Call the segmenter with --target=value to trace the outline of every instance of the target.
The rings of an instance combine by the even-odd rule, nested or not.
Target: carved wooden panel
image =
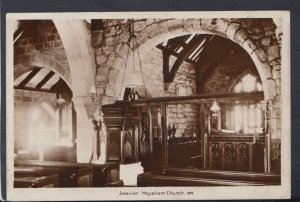
[[[135,129],[132,125],[132,127],[126,127],[126,129],[123,134],[122,143],[122,148],[123,162],[126,163],[134,162],[136,159],[136,144],[135,133]]]
[[[208,165],[207,169],[222,170],[235,170],[239,171],[252,172],[264,172],[265,144],[265,137],[262,133],[253,145],[253,134],[248,135],[236,134],[222,134],[224,133],[216,135],[209,135],[207,139],[207,154],[206,156]],[[219,165],[221,161],[221,166]]]
[[[212,143],[209,148],[209,168],[215,170],[221,170],[222,168],[222,145],[218,143]]]
[[[108,135],[107,140],[107,159],[110,160],[120,160],[120,136],[121,128],[119,127],[108,127],[107,130]]]
[[[235,170],[236,166],[236,160],[235,162],[236,157],[236,153],[235,146],[233,143],[228,143],[224,144],[224,156],[223,160],[224,166],[224,170]]]
[[[250,171],[250,167],[249,162],[250,164],[250,158],[249,145],[245,143],[242,143],[238,145],[237,152],[237,170],[242,171]]]

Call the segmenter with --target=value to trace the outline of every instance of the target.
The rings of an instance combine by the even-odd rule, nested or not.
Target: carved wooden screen
[[[122,144],[122,150],[123,160],[122,158],[123,163],[130,163],[136,161],[136,148],[135,133],[135,129],[132,125],[132,127],[126,127],[126,129],[123,133]]]
[[[107,158],[108,160],[119,161],[120,159],[120,138],[121,128],[119,127],[109,127],[107,130],[108,134],[107,147]]]

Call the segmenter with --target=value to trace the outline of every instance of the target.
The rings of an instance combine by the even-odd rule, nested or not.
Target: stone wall
[[[163,19],[145,19],[145,20],[135,20],[135,32],[137,40],[136,47],[146,43],[153,47],[159,43],[154,43],[160,40],[156,38],[161,38],[160,42],[165,41],[167,36],[177,36],[190,33],[194,33],[198,31],[202,31],[227,37],[242,46],[248,53],[257,67],[259,74],[262,79],[263,85],[265,90],[266,96],[271,98],[275,97],[276,91],[276,84],[272,74],[273,66],[278,70],[280,66],[279,44],[275,34],[276,26],[272,19]],[[117,78],[122,75],[122,71],[130,45],[128,44],[129,36],[128,30],[129,26],[126,20],[106,20],[103,27],[103,30],[93,33],[95,39],[98,35],[103,34],[103,42],[95,45],[95,55],[97,63],[97,85],[99,94],[108,102],[113,102],[116,98],[116,94],[111,93],[106,94],[106,88],[121,88]],[[153,40],[153,43],[147,43]]]
[[[69,66],[63,43],[55,26],[51,20],[46,20],[42,21],[21,21],[28,24],[28,27],[24,29],[24,32],[18,40],[14,44],[14,73],[15,78],[28,71],[34,66],[47,67],[52,69],[60,74],[67,82],[69,85],[71,82],[71,78]]]
[[[185,137],[189,136],[191,137],[194,131],[199,129],[199,106],[194,104],[179,104],[175,105],[168,105],[167,108],[167,125],[173,127],[171,126],[175,125],[176,131],[175,137],[181,137],[185,136]]]
[[[167,105],[167,124],[172,126],[175,125],[176,131],[175,137],[189,136],[193,135],[192,134],[194,129],[198,129],[199,119],[199,106],[192,104],[179,104],[175,105]],[[192,95],[196,94],[196,83],[195,68],[188,63],[184,62],[176,75],[174,80],[170,86],[167,92],[169,92],[171,96],[183,96]]]

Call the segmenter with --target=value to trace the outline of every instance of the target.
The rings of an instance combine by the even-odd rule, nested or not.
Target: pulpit
[[[161,159],[162,130],[161,127],[160,105],[156,104],[150,104],[152,105],[145,104],[135,105],[135,102],[127,101],[119,101],[114,104],[106,105],[102,106],[103,115],[107,134],[107,161],[117,161],[123,163],[123,164],[141,161],[145,171],[150,170],[150,167],[157,164]],[[160,166],[154,166],[157,168]]]
[[[140,122],[140,117],[138,116],[138,112],[136,108],[127,108],[121,105],[114,104],[112,105],[106,105],[102,106],[102,110],[104,114],[104,122],[106,127],[107,133],[107,161],[116,161],[124,163],[136,162],[138,159],[138,141],[140,126],[139,128]]]

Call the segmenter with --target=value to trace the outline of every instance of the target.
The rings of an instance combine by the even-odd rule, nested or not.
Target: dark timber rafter
[[[22,88],[25,87],[28,82],[42,69],[38,68],[33,70],[32,71],[18,86],[18,88]]]
[[[171,51],[169,51],[170,56],[173,55],[171,56],[178,57],[179,55],[180,54],[174,51],[169,50]],[[195,61],[188,58],[185,60],[185,61],[191,64],[196,65],[198,64],[195,62]],[[160,44],[156,46],[157,48],[162,50],[163,52],[165,49],[166,48],[162,45]]]
[[[173,65],[171,69],[170,70],[169,63],[169,58],[172,53],[166,48],[167,49],[163,49],[163,72],[164,76],[165,88],[166,90],[168,88],[168,84],[172,83],[176,75],[176,74],[180,67],[183,63],[197,48],[200,49],[199,45],[201,44],[202,48],[205,44],[205,41],[203,41],[207,39],[200,35],[195,35],[190,41],[188,44],[180,44],[183,49],[178,55],[177,59]]]
[[[46,81],[49,81],[51,77],[55,74],[53,71],[51,71],[36,85],[35,89],[41,89],[39,88],[44,87],[42,86],[48,82]]]

